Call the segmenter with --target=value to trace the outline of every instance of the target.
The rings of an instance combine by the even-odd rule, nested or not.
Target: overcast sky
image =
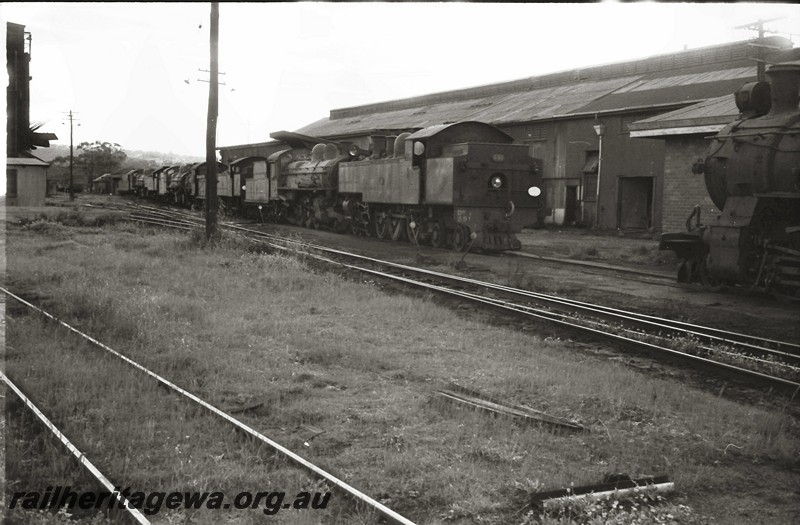
[[[221,3],[220,12],[220,81],[218,146],[267,141],[271,131],[294,130],[325,117],[334,109],[520,78],[752,38],[756,33],[734,27],[761,19],[782,18],[766,24],[769,29],[800,34],[800,8],[792,4],[631,4],[321,3]],[[93,3],[0,3],[1,20],[22,24],[32,33],[31,88],[31,120],[46,122],[42,130],[58,134],[60,144],[70,144],[64,113],[73,109],[81,126],[75,128],[74,142],[102,140],[120,143],[123,147],[204,156],[208,93],[207,74],[197,70],[209,68],[209,4]]]

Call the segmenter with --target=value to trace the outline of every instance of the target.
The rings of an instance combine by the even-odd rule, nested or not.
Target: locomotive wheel
[[[382,239],[386,239],[388,235],[389,231],[388,217],[383,213],[378,213],[375,217],[375,233],[377,238]]]
[[[432,246],[436,248],[441,248],[445,243],[446,235],[446,231],[444,226],[441,221],[435,221],[431,227],[430,241]]]
[[[453,249],[459,252],[464,251],[469,245],[470,238],[470,234],[469,227],[462,224],[458,224],[455,228],[453,235]]]
[[[305,214],[302,224],[304,227],[308,228],[312,228],[314,220],[313,213],[306,211]]]
[[[406,220],[398,218],[391,218],[389,222],[390,236],[392,241],[401,241],[405,239],[406,229]]]
[[[362,230],[360,226],[359,222],[354,216],[349,222],[349,229],[351,234],[355,236],[358,236],[362,234]]]
[[[701,282],[705,288],[713,292],[717,292],[721,290],[724,286],[722,282],[709,274],[705,260],[703,260],[700,265],[699,271],[700,277]]]

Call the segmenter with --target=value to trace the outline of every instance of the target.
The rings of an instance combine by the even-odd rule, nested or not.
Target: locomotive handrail
[[[695,228],[691,224],[693,216],[696,216],[696,228],[700,229],[701,225],[701,206],[696,204],[686,221],[687,232],[692,232]]]

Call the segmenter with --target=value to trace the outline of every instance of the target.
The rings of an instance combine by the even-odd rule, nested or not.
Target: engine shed
[[[725,96],[756,78],[755,49],[748,40],[629,61],[559,72],[502,83],[354,107],[331,110],[329,116],[296,130],[300,133],[353,144],[382,156],[390,153],[394,139],[403,132],[415,132],[427,127],[466,121],[479,121],[497,126],[518,144],[524,144],[532,157],[542,159],[544,208],[540,220],[547,224],[588,226],[605,229],[658,231],[670,223],[674,203],[664,198],[683,197],[664,185],[670,152],[664,142],[631,134],[633,123]],[[279,142],[221,147],[223,163],[248,155],[267,156],[282,148]],[[799,59],[800,53],[785,37],[767,37],[765,59],[771,63]]]

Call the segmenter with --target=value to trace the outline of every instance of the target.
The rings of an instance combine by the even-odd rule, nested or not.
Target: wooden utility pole
[[[753,30],[758,32],[758,41],[754,44],[750,44],[757,48],[757,57],[754,59],[757,63],[757,81],[761,82],[766,80],[765,73],[765,69],[766,63],[764,50],[767,49],[779,50],[782,48],[766,45],[764,41],[764,35],[766,32],[777,33],[776,31],[771,31],[764,28],[765,23],[783,19],[781,18],[766,19],[768,20],[759,19],[758,21],[736,27],[735,29],[744,29]]]
[[[70,127],[70,144],[69,183],[69,193],[70,201],[74,201],[73,175],[73,114],[71,109],[69,113]]]
[[[766,80],[765,73],[764,48],[764,32],[763,21],[759,20],[757,23],[758,38],[757,59],[757,81],[762,82]]]
[[[218,72],[219,6],[218,2],[212,2],[210,18],[210,72],[206,148],[206,238],[210,241],[218,236],[217,172],[216,147],[216,129],[218,113]]]

